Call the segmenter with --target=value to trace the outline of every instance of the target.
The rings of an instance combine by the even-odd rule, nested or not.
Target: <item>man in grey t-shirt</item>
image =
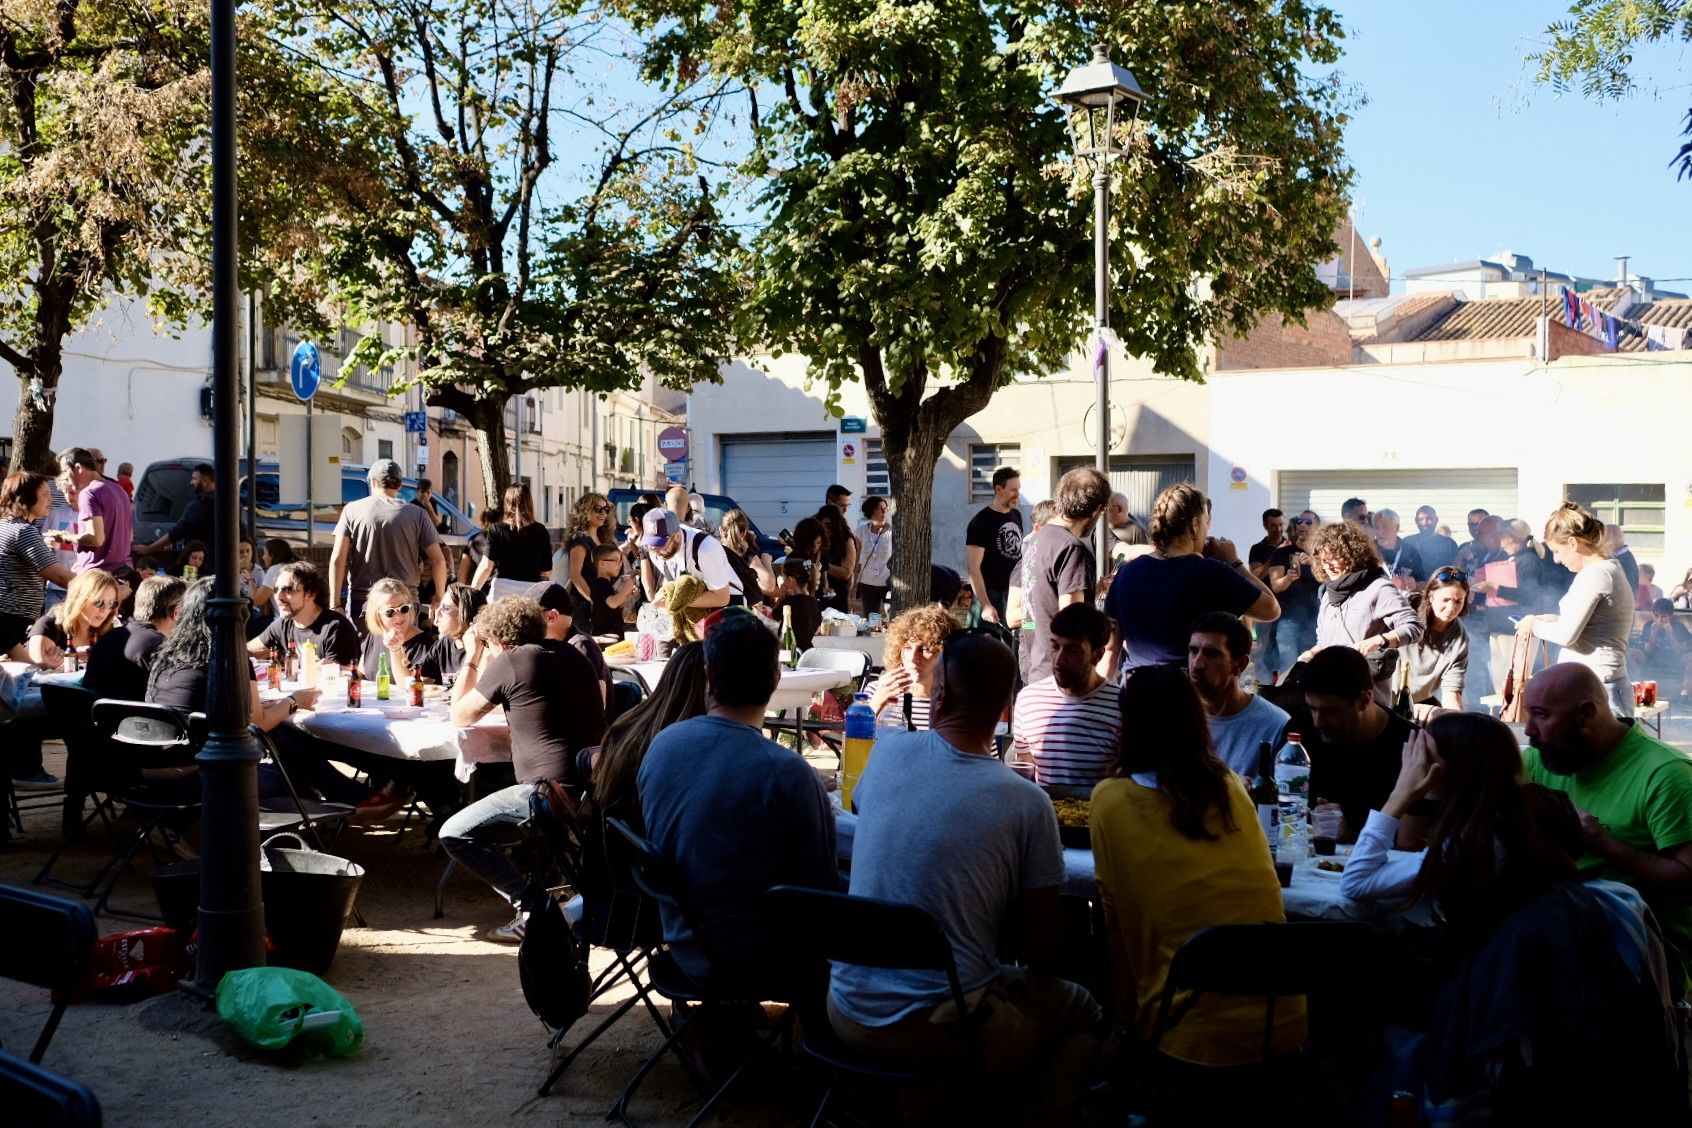
[[[1101,1011],[1085,988],[1044,973],[1062,939],[1059,888],[1064,872],[1056,815],[1044,792],[999,761],[993,751],[994,725],[1011,699],[1017,664],[1008,647],[989,637],[968,634],[946,642],[933,695],[934,720],[931,732],[901,733],[879,739],[854,795],[858,811],[852,855],[851,894],[918,906],[933,916],[949,939],[987,1065],[994,1073],[1016,1072],[1027,1081],[1009,1088],[1038,1107],[1017,1110],[1017,1119],[1069,1109],[1083,1091],[1096,1050]],[[839,1038],[857,1051],[899,1059],[933,1059],[957,1051],[961,1037],[945,974],[835,964],[828,1001],[829,1019]],[[1022,938],[1022,967],[1005,966],[998,957],[1002,928],[1008,924]]]
[[[437,610],[447,587],[447,569],[440,538],[426,511],[397,497],[403,479],[399,465],[393,459],[378,459],[369,469],[370,496],[345,506],[337,523],[330,563],[330,609],[346,611],[355,623],[362,623],[363,607],[368,590],[378,579],[397,579],[416,592],[420,577],[420,562],[428,560],[435,590],[431,611]]]

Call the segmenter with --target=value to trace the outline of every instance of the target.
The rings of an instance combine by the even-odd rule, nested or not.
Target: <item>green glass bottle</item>
[[[384,650],[379,656],[379,662],[376,683],[376,694],[378,701],[386,701],[390,699],[390,692],[392,677],[389,656]]]

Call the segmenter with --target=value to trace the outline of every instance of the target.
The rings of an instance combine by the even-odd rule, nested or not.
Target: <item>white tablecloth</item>
[[[814,695],[819,692],[849,684],[852,678],[844,672],[824,669],[783,669],[779,686],[772,697],[768,707],[771,712],[780,712],[808,707]],[[667,663],[663,661],[613,663],[615,667],[635,671],[650,692],[658,684]]]
[[[421,710],[414,710],[401,699],[376,702],[374,683],[364,683],[364,705],[355,709],[347,709],[342,685],[330,686],[314,710],[299,710],[289,722],[302,731],[334,744],[382,757],[423,762],[456,759],[455,773],[462,782],[467,780],[475,763],[511,761],[511,737],[502,709],[494,708],[475,725],[464,729],[450,722],[448,701],[444,698],[429,703]]]
[[[42,715],[46,712],[39,687],[45,684],[80,686],[83,676],[82,672],[69,673],[42,670],[32,663],[8,660],[0,663],[0,719],[11,716],[25,717]]]
[[[813,637],[813,646],[820,649],[831,650],[854,651],[868,654],[873,665],[877,667],[885,667],[885,658],[886,636],[885,632],[848,637],[818,634]]]

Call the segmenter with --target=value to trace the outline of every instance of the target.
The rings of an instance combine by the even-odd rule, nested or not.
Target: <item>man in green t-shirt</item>
[[[1567,794],[1579,812],[1587,852],[1577,861],[1583,878],[1618,880],[1639,888],[1657,917],[1684,973],[1692,973],[1692,757],[1648,735],[1643,724],[1613,716],[1604,688],[1590,668],[1563,662],[1532,678],[1526,690],[1526,734],[1532,746],[1523,754],[1528,779]]]

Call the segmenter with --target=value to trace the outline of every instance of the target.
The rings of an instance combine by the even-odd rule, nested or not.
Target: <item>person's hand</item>
[[[302,688],[292,691],[290,695],[301,709],[309,710],[313,708],[321,695],[321,691],[316,688]]]
[[[1307,663],[1320,651],[1321,647],[1313,647],[1296,656],[1295,663]]]
[[[1528,615],[1520,618],[1516,625],[1515,633],[1520,638],[1532,638],[1535,620],[1541,618],[1551,619],[1551,616],[1540,616]]]
[[[1607,837],[1607,832],[1600,821],[1586,810],[1576,807],[1575,810],[1579,820],[1583,841],[1590,847]]]
[[[1418,730],[1406,741],[1402,751],[1401,768],[1392,793],[1392,800],[1398,801],[1405,807],[1426,795],[1437,785],[1444,773],[1444,766],[1438,755],[1433,739],[1423,730]]]
[[[1471,584],[1471,592],[1478,594],[1492,594],[1497,591],[1498,586],[1495,582],[1489,581],[1477,581]]]
[[[62,666],[65,655],[63,650],[55,643],[51,639],[43,638],[42,643],[43,667],[51,669],[56,669]]]
[[[982,621],[997,624],[1001,622],[999,614],[995,606],[989,601],[983,599],[982,604],[981,617]]]
[[[390,627],[383,632],[382,639],[385,649],[392,651],[402,649],[404,636],[402,630]]]
[[[1218,560],[1230,566],[1238,562],[1239,558],[1236,547],[1232,541],[1224,537],[1213,537],[1208,539],[1205,546],[1204,555]]]
[[[882,687],[888,691],[891,696],[897,696],[907,692],[916,681],[916,673],[908,667],[901,665],[896,667],[885,675],[882,680]]]
[[[1386,644],[1384,637],[1378,634],[1369,636],[1355,645],[1355,649],[1366,657],[1385,648]]]

